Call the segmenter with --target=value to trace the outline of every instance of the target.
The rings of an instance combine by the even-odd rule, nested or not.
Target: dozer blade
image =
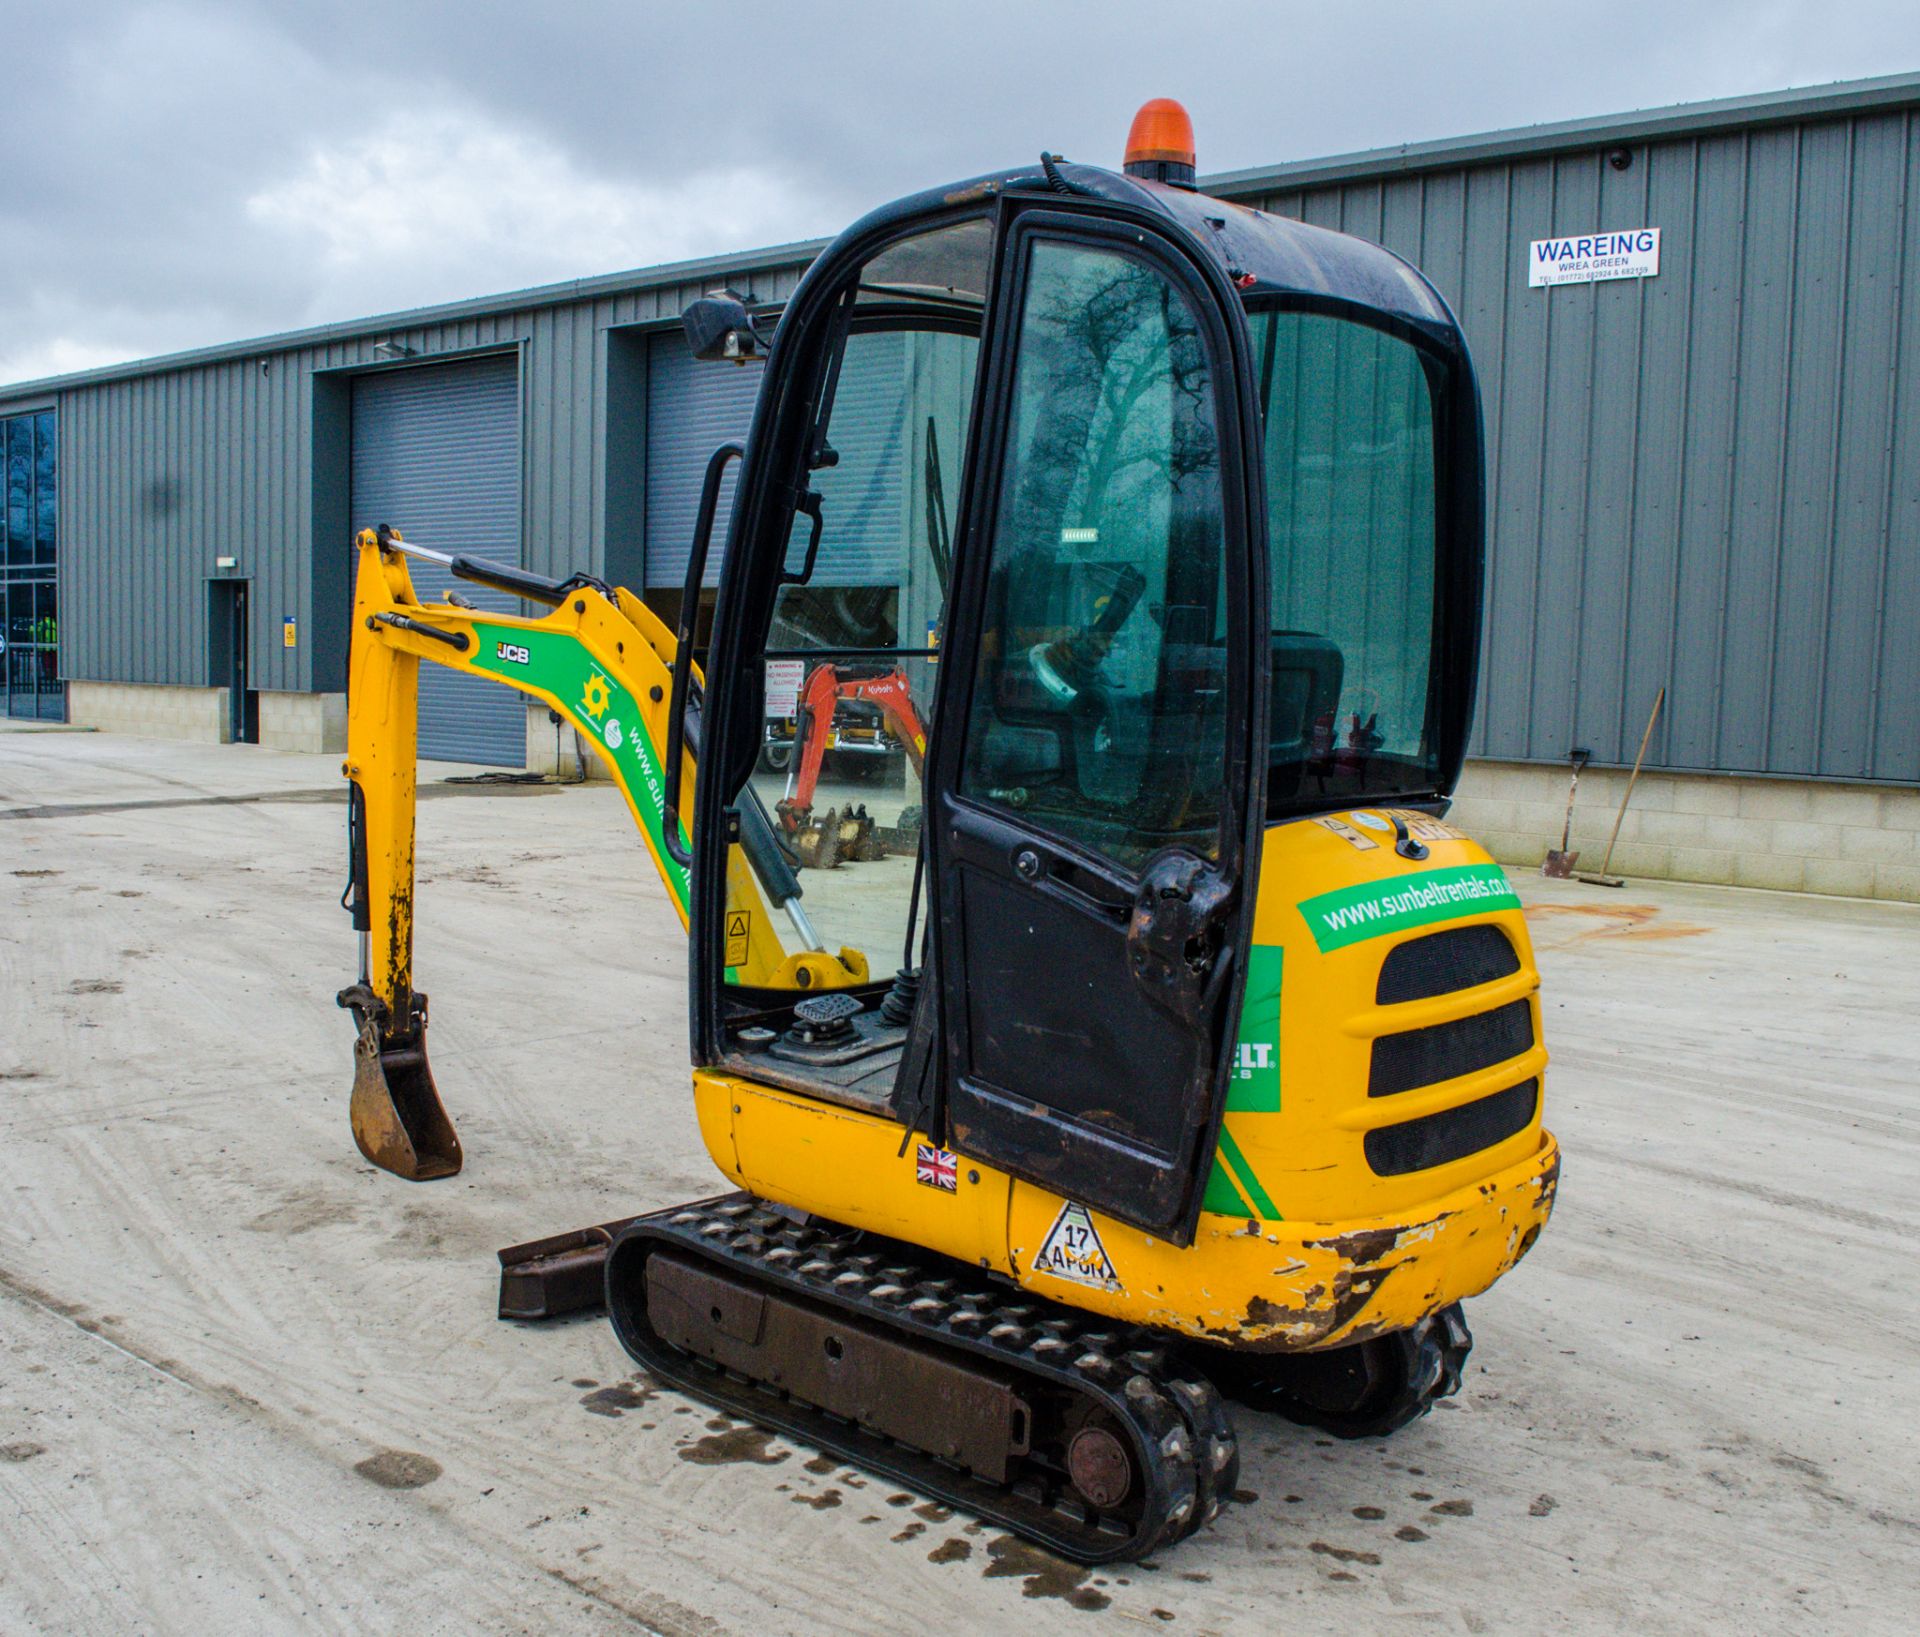
[[[604,1305],[605,1265],[610,1244],[635,1218],[629,1217],[505,1248],[497,1253],[501,1269],[498,1315],[501,1320],[541,1320],[600,1308]]]
[[[461,1144],[439,1097],[425,1053],[423,1013],[420,1025],[405,1042],[382,1049],[377,1021],[365,1017],[355,1044],[355,1070],[350,1106],[351,1127],[360,1153],[373,1164],[407,1180],[429,1180],[459,1173],[463,1162]]]

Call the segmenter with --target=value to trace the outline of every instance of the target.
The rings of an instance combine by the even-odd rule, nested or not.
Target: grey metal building
[[[1548,768],[1579,742],[1604,763],[1630,762],[1655,690],[1668,690],[1647,763],[1668,772],[1920,788],[1920,74],[1215,175],[1206,191],[1381,241],[1424,269],[1460,313],[1481,373],[1490,455],[1491,563],[1476,751],[1490,763]],[[382,519],[556,574],[582,567],[665,596],[679,583],[701,462],[713,443],[745,429],[753,373],[691,368],[674,323],[686,302],[722,282],[778,303],[819,247],[798,245],[578,282],[168,357],[0,390],[6,457],[8,710],[46,713],[64,683],[75,719],[316,747],[338,738],[350,528]],[[537,738],[511,697],[455,681],[422,707],[428,753],[517,764]],[[1657,272],[1536,285],[1540,241],[1658,230]]]

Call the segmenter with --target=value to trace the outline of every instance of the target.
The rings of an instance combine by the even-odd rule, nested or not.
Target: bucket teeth
[[[875,823],[862,803],[858,808],[849,808],[840,816],[837,833],[839,856],[844,859],[856,862],[871,862],[884,856],[884,850],[876,833]]]

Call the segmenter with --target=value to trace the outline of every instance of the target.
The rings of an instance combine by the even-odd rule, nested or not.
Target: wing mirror
[[[742,365],[763,355],[764,344],[754,325],[752,316],[743,302],[729,293],[696,299],[682,313],[682,325],[693,357],[705,361],[727,361]]]

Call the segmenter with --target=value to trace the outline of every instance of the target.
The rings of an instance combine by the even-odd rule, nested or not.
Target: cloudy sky
[[[1235,0],[974,0],[935,6],[784,0],[755,4],[532,0],[253,0],[0,0],[7,88],[0,102],[0,383],[204,344],[678,258],[829,234],[868,206],[919,187],[1026,160],[1041,148],[1115,164],[1132,108],[1151,94],[1178,95],[1194,113],[1202,170],[1221,170],[1622,110],[1920,69],[1914,0],[1629,0],[1563,6],[1558,0]]]

